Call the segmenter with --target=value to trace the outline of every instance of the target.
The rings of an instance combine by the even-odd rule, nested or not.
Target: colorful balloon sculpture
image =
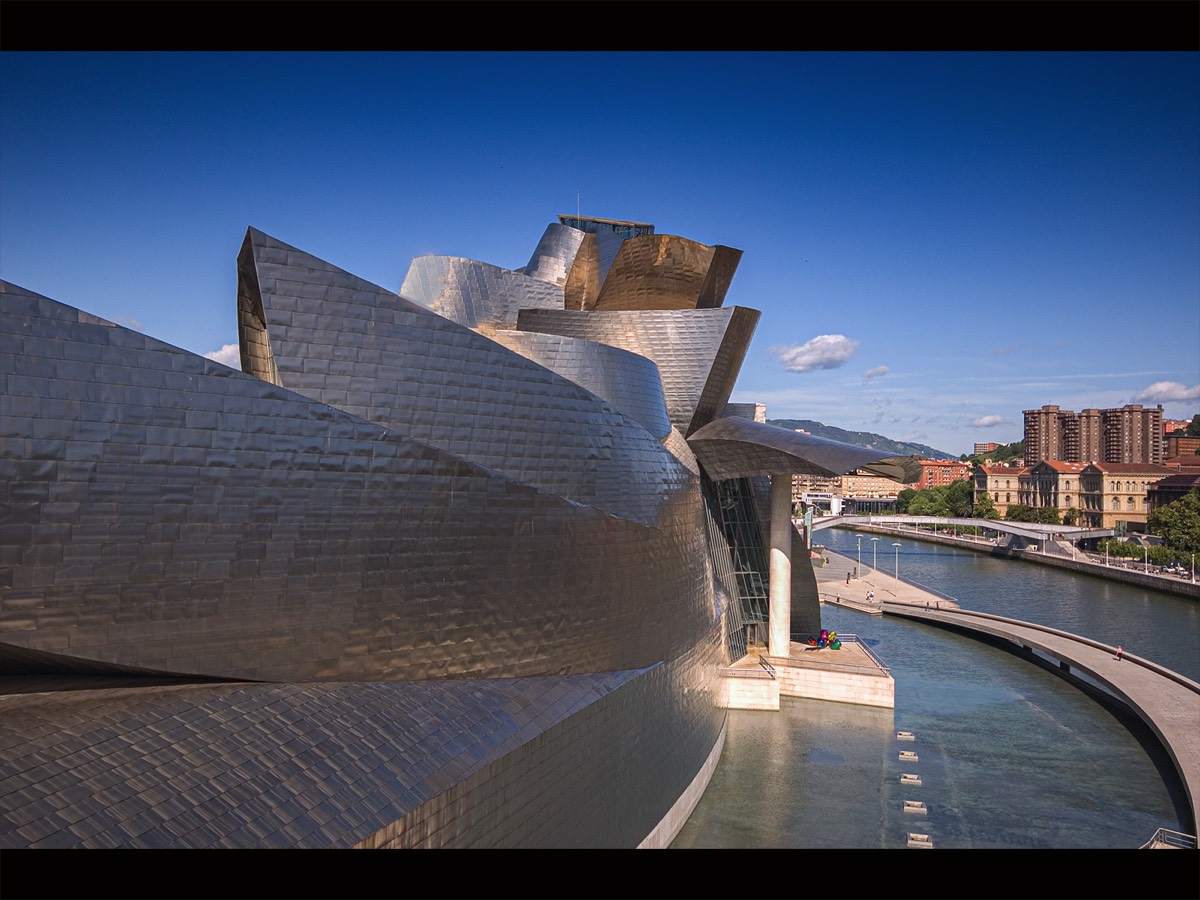
[[[822,649],[827,647],[831,649],[840,649],[842,645],[841,641],[837,637],[837,632],[824,629],[820,633],[819,639],[810,637],[808,641],[810,649]]]

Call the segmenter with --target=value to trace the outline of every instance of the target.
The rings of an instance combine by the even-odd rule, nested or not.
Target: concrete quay
[[[814,566],[821,602],[844,606],[873,614],[882,614],[884,603],[896,603],[923,606],[927,604],[934,608],[959,608],[956,599],[927,588],[917,586],[897,578],[883,569],[872,570],[869,565],[860,568],[855,560],[827,549],[823,551],[824,565]],[[874,599],[868,599],[868,593],[874,591]]]

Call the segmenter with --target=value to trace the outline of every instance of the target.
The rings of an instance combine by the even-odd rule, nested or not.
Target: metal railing
[[[878,655],[855,633],[848,633],[836,632],[837,639],[843,643],[854,643],[860,647],[868,658],[879,669],[885,674],[890,675],[890,670]],[[790,639],[795,642],[803,642],[804,638],[793,634]],[[765,664],[760,657],[760,663]]]
[[[872,661],[886,674],[890,674],[889,669],[867,644],[863,642],[857,634],[844,634],[838,631],[837,638],[845,643],[853,642],[857,644]]]
[[[1153,849],[1172,848],[1197,850],[1197,837],[1163,828],[1159,828],[1151,838],[1140,849]]]

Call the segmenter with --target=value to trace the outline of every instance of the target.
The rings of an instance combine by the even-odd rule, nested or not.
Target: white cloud
[[[238,344],[228,344],[223,346],[220,350],[212,351],[204,354],[204,357],[235,369],[241,370],[240,361],[240,353]]]
[[[771,347],[770,351],[778,356],[787,371],[798,372],[806,372],[818,369],[832,369],[841,367],[857,350],[860,342],[850,339],[843,335],[820,335],[803,344],[781,347]]]
[[[1159,403],[1177,401],[1188,401],[1200,399],[1200,383],[1190,388],[1181,383],[1170,381],[1161,381],[1154,383],[1131,398],[1131,402],[1139,403],[1144,402]]]
[[[863,375],[864,380],[868,380],[885,375],[890,371],[889,367],[885,365],[880,365],[867,370]]]
[[[971,427],[984,428],[1004,424],[1006,420],[1001,416],[992,414],[979,417],[971,421]]]

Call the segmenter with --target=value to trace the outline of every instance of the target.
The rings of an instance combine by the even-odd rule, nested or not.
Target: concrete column
[[[791,608],[791,553],[793,528],[791,520],[791,509],[792,479],[790,474],[771,475],[770,507],[771,511],[769,565],[769,632],[768,651],[771,656],[785,657],[789,656]]]

